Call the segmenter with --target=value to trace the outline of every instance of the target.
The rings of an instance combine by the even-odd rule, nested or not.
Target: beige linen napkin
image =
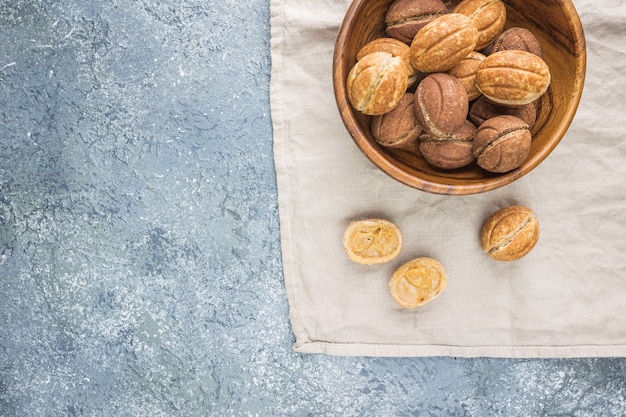
[[[560,145],[538,168],[512,185],[483,194],[459,197],[433,195],[404,186],[379,171],[358,149],[344,127],[335,104],[332,85],[332,57],[337,31],[350,2],[331,0],[271,0],[271,47],[272,69],[270,91],[285,283],[296,351],[336,355],[407,356],[577,357],[584,356],[626,356],[626,135],[626,91],[623,87],[626,40],[621,34],[626,9],[618,0],[603,2],[602,7],[590,0],[575,1],[585,30],[588,52],[587,81],[577,116]],[[535,210],[541,225],[541,237],[535,249],[523,259],[509,263],[494,262],[481,252],[478,233],[485,218],[497,209],[517,202]],[[403,231],[406,244],[399,258],[382,266],[364,266],[351,262],[342,250],[342,232],[351,220],[379,216],[395,222]],[[437,258],[448,271],[448,287],[437,300],[417,310],[402,309],[389,297],[387,282],[396,267],[420,255]]]

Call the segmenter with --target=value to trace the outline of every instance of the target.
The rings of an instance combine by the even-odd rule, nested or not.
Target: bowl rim
[[[559,122],[550,141],[537,152],[529,156],[525,162],[518,168],[508,172],[487,177],[479,181],[467,179],[464,184],[453,184],[431,179],[431,174],[424,177],[413,175],[398,167],[398,164],[405,165],[399,161],[391,162],[392,156],[383,151],[381,147],[369,140],[360,133],[354,111],[347,96],[346,80],[343,74],[347,74],[346,58],[343,52],[353,25],[354,16],[359,7],[370,0],[353,0],[347,10],[341,23],[335,44],[333,56],[333,86],[336,103],[343,122],[351,137],[368,159],[389,176],[406,185],[419,190],[437,194],[454,195],[465,195],[481,193],[497,189],[511,183],[527,174],[547,158],[565,135],[574,118],[582,96],[586,74],[586,44],[583,27],[577,11],[571,0],[553,0],[564,9],[567,21],[576,36],[574,47],[576,54],[574,73],[575,92],[564,111],[564,117]]]

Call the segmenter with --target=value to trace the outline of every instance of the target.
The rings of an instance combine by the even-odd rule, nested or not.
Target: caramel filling
[[[373,225],[369,226],[362,226],[348,237],[348,243],[353,253],[363,257],[381,257],[394,253],[400,243],[397,233],[392,228],[381,225]]]
[[[441,270],[428,262],[413,263],[395,282],[395,292],[399,299],[405,303],[411,305],[420,305],[434,298],[443,290],[445,283]]]

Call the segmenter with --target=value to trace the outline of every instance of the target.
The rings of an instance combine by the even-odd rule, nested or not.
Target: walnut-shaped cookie
[[[506,106],[521,106],[533,102],[546,92],[551,82],[551,75],[550,70],[546,62],[538,56],[529,52],[516,50],[506,50],[492,53],[483,60],[476,71],[476,84],[481,93],[492,101]]]
[[[478,33],[471,19],[460,13],[449,13],[435,19],[419,30],[411,44],[411,62],[418,71],[429,73],[446,71],[453,67],[463,59],[475,48],[478,37]]]
[[[444,73],[433,73],[425,77],[419,84],[415,93],[415,110],[417,118],[425,131],[435,136],[442,137],[455,133],[467,117],[469,106],[466,89],[461,82],[454,76]]]
[[[407,67],[408,77],[408,86],[412,85],[418,78],[418,71],[413,66],[410,59],[410,47],[406,44],[396,39],[387,37],[382,38],[378,38],[371,41],[361,48],[357,54],[357,60],[363,59],[362,58],[367,55],[376,52],[386,52],[401,58]]]
[[[475,49],[482,50],[492,43],[495,38],[501,33],[505,25],[507,16],[505,4],[500,0],[462,0],[453,10],[454,13],[460,13],[469,17],[475,25],[478,32],[478,38]]]
[[[407,92],[396,107],[386,114],[373,117],[371,123],[371,132],[377,142],[385,147],[398,148],[405,147],[413,143],[419,136],[422,132],[422,127],[417,118],[414,108],[414,93]]]
[[[407,89],[408,79],[407,69],[401,58],[385,52],[375,52],[365,56],[356,63],[349,72],[347,80],[347,90],[349,101],[355,109],[367,115],[378,115],[387,113],[397,106]]]
[[[493,259],[500,261],[512,261],[520,259],[529,253],[535,246],[539,238],[539,223],[536,216],[531,209],[519,205],[515,205],[498,210],[485,221],[481,230],[480,237],[482,249],[486,253]]]
[[[471,104],[468,115],[468,119],[477,127],[478,127],[487,120],[496,116],[503,115],[510,115],[515,116],[526,122],[531,130],[536,122],[537,114],[537,110],[534,103],[529,103],[525,105],[521,106],[512,107],[500,105],[492,102],[482,95]]]
[[[462,61],[446,72],[447,73],[456,77],[464,86],[467,92],[468,100],[471,101],[481,96],[481,94],[476,85],[476,72],[480,64],[486,57],[481,52],[472,51]]]
[[[529,154],[532,138],[527,124],[517,117],[508,115],[502,115],[489,119],[480,125],[474,137],[473,148],[473,153],[478,165],[487,171],[495,173],[505,173],[517,168],[526,160]]]
[[[530,30],[519,27],[513,27],[503,32],[493,41],[492,52],[496,52],[506,50],[520,50],[532,53],[540,57],[543,57],[543,53],[541,45],[538,39]]]
[[[395,0],[388,9],[385,16],[386,32],[387,36],[397,39],[409,45],[413,40],[418,31],[429,22],[442,15],[447,13],[447,9],[444,3],[440,0]]]
[[[457,169],[468,165],[474,161],[473,150],[473,140],[477,129],[469,120],[465,120],[459,129],[451,135],[439,137],[426,133],[422,134],[419,139],[419,149],[422,156],[429,163],[437,168],[444,169]]]

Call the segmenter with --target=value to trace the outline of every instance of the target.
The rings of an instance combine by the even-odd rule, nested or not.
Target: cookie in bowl
[[[486,171],[494,173],[504,173],[516,169],[525,161],[529,154],[532,140],[528,124],[517,117],[509,115],[501,115],[489,119],[480,125],[474,137],[472,151],[478,165]]]
[[[410,44],[419,30],[431,21],[440,16],[448,12],[446,5],[440,0],[395,0],[390,6],[385,15],[386,34],[407,44]]]
[[[446,71],[458,64],[463,59],[475,48],[478,37],[478,33],[470,18],[462,14],[456,13],[449,13],[436,18],[419,30],[412,42],[410,58],[413,65],[417,70],[426,73],[433,73]]]
[[[408,84],[408,72],[402,58],[385,52],[375,52],[365,56],[355,64],[348,76],[347,83],[348,95],[350,102],[354,108],[366,115],[379,115],[387,113],[397,106],[406,91]]]
[[[419,137],[423,129],[415,113],[415,101],[413,93],[407,92],[400,101],[396,107],[389,112],[385,114],[373,117],[371,125],[372,133],[377,142],[383,146],[394,148],[400,148],[409,146]]]
[[[540,98],[547,90],[551,81],[551,71],[546,62],[539,56],[530,52],[518,50],[502,50],[491,54],[482,61],[476,70],[476,84],[479,91],[493,102],[508,106],[521,106],[532,102]]]

